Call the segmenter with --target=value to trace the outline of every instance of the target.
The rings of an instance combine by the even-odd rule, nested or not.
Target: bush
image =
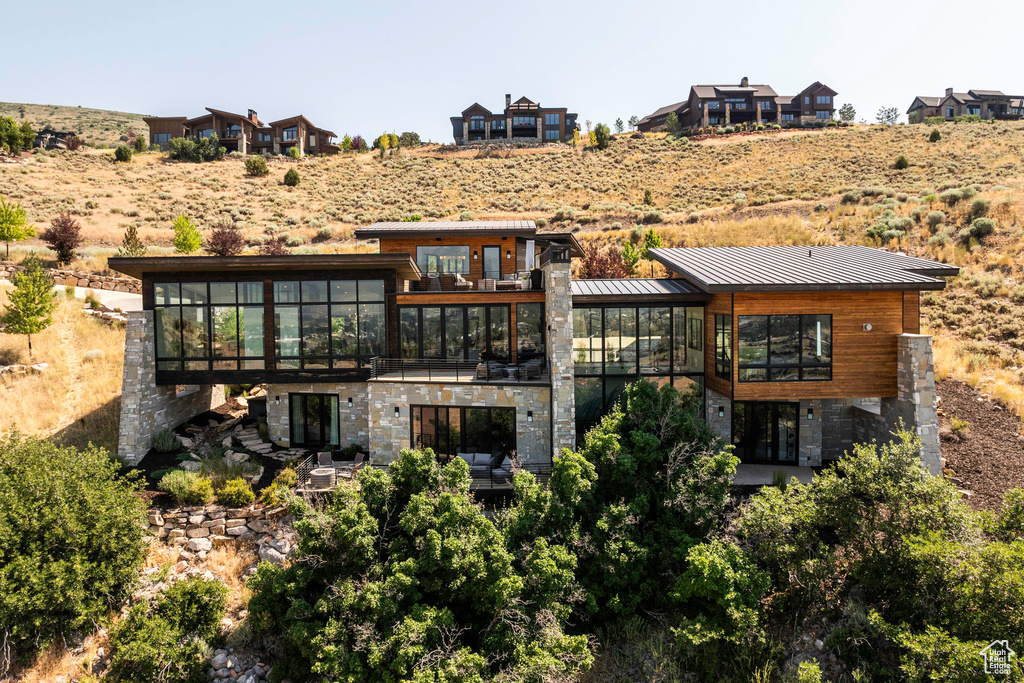
[[[975,217],[980,217],[984,216],[988,213],[990,206],[990,201],[983,198],[975,198],[971,204],[971,215]]]
[[[300,181],[300,177],[297,171],[293,167],[285,173],[283,182],[287,186],[291,187],[295,187],[299,185]]]
[[[115,159],[119,162],[130,162],[133,154],[132,149],[126,145],[119,145],[115,150]]]
[[[195,577],[183,581],[179,581],[167,589],[153,611],[164,618],[182,633],[196,636],[208,642],[215,640],[220,633],[222,619],[224,614],[228,592],[226,586],[220,581]]]
[[[732,197],[732,202],[735,208],[740,209],[744,208],[748,202],[746,193],[737,193]]]
[[[255,499],[255,495],[248,481],[239,477],[227,481],[224,485],[217,493],[217,499],[220,504],[233,508],[242,508],[252,504]]]
[[[936,210],[928,213],[925,218],[926,224],[934,231],[946,221],[947,216],[942,210]]]
[[[187,255],[191,254],[198,250],[202,245],[202,237],[192,220],[187,216],[183,214],[177,216],[174,220],[172,226],[174,233],[173,243],[176,253]]]
[[[953,206],[963,199],[963,195],[961,191],[956,189],[951,189],[941,193],[939,197],[943,202],[949,206]]]
[[[137,135],[134,140],[133,144],[133,148],[134,152],[139,153],[145,152],[148,147],[146,139],[142,135]]]
[[[895,161],[894,166],[895,170],[901,170],[905,169],[909,167],[909,162],[904,155],[899,155]]]
[[[991,234],[995,231],[995,222],[988,218],[975,218],[969,227],[962,229],[958,235],[961,241],[966,242],[972,239],[980,241],[985,237]]]
[[[594,129],[594,133],[596,141],[596,147],[600,150],[606,149],[610,143],[610,130],[608,126],[602,123],[598,123]]]
[[[208,137],[195,140],[189,138],[172,138],[168,144],[169,154],[170,159],[197,163],[222,160],[227,150],[219,144],[219,139],[215,134]]]
[[[941,134],[939,130],[933,129],[930,134],[929,138],[929,142],[934,143],[941,141]]]
[[[1015,303],[1024,304],[1024,284],[1019,284],[1014,287],[1011,291],[1010,296],[1011,300]]]
[[[474,218],[473,212],[468,211],[461,212],[459,217],[460,221],[472,221]]]
[[[270,172],[265,157],[261,155],[254,155],[246,157],[244,164],[246,174],[255,177],[267,177]]]
[[[204,505],[213,501],[214,497],[212,481],[196,472],[192,472],[181,469],[174,469],[163,476],[158,483],[158,489],[171,495],[177,504],[185,506]]]
[[[222,257],[235,256],[241,254],[245,246],[245,241],[239,228],[229,222],[221,222],[214,227],[204,245],[204,249],[211,254]]]
[[[928,243],[929,246],[944,246],[949,242],[950,238],[948,234],[944,232],[939,232],[929,238]]]
[[[298,481],[297,473],[294,469],[286,467],[279,471],[270,485],[263,490],[261,496],[260,502],[267,506],[277,506],[285,503],[289,492],[293,488],[297,485]]]
[[[81,235],[81,227],[77,220],[68,212],[64,212],[51,220],[51,226],[39,236],[55,252],[58,266],[68,265],[75,257],[78,249],[84,240]]]
[[[166,453],[178,450],[181,446],[173,431],[169,429],[163,429],[153,437],[153,448],[161,453]]]
[[[286,153],[288,157],[294,159],[298,159],[302,156],[298,146],[292,145],[294,146],[289,147]]]
[[[851,190],[844,193],[841,199],[841,203],[846,204],[857,204],[860,200],[862,196],[860,192],[855,190]]]
[[[0,608],[0,628],[14,661],[24,661],[49,642],[69,640],[75,635],[92,630],[130,596],[145,554],[143,535],[146,526],[145,505],[136,494],[140,487],[135,480],[119,476],[120,465],[101,449],[91,447],[85,450],[59,446],[51,441],[25,438],[15,435],[0,437]],[[0,666],[6,664],[5,653],[0,653]]]

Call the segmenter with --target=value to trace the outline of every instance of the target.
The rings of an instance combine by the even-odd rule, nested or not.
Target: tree
[[[629,274],[625,267],[620,248],[609,246],[602,248],[595,242],[591,242],[584,246],[582,256],[577,262],[576,279],[617,279],[626,278]]]
[[[115,159],[119,162],[130,162],[132,158],[132,148],[126,145],[119,145],[115,150]]]
[[[610,131],[607,125],[602,123],[598,123],[594,130],[595,144],[598,149],[603,150],[609,146],[610,140]]]
[[[240,229],[232,223],[222,222],[215,225],[204,245],[205,250],[215,255],[225,257],[239,255],[245,247],[245,241],[242,236]]]
[[[666,117],[664,126],[667,133],[674,134],[678,132],[680,124],[676,112],[670,112]]]
[[[75,258],[77,250],[82,245],[81,227],[77,220],[68,212],[64,212],[51,220],[51,226],[40,235],[41,239],[48,244],[56,254],[58,266],[67,265]]]
[[[260,154],[247,156],[244,162],[245,171],[249,175],[255,177],[264,177],[268,176],[270,172],[265,157]]]
[[[877,122],[880,124],[889,125],[894,125],[898,122],[899,113],[898,109],[894,107],[890,108],[887,108],[883,106],[878,111],[876,115]]]
[[[286,186],[291,187],[295,187],[299,185],[301,180],[299,173],[293,167],[285,173],[283,181]]]
[[[347,133],[343,138],[340,146],[342,151],[343,152],[348,152],[352,150],[352,138]]]
[[[918,112],[910,112],[908,115],[908,124],[915,124],[920,122],[920,118]]]
[[[585,125],[588,136],[591,131],[591,121],[589,120],[585,120]]]
[[[851,103],[844,103],[838,111],[840,120],[847,122],[853,121],[856,115],[856,110]]]
[[[134,152],[139,153],[145,152],[148,146],[145,137],[140,135],[135,138],[133,145]]]
[[[29,355],[32,356],[31,336],[44,330],[53,323],[52,314],[57,305],[52,279],[43,267],[42,263],[36,256],[31,256],[22,263],[26,270],[14,273],[12,277],[14,288],[8,295],[8,302],[0,319],[8,334],[23,334],[27,336]]]
[[[581,142],[580,133],[578,127],[573,129],[572,146],[573,144],[574,149],[578,148]]]
[[[641,255],[644,260],[652,260],[650,250],[653,249],[660,248],[662,244],[662,239],[653,226],[646,231],[641,249]]]
[[[364,138],[360,135],[356,134],[352,139],[352,150],[358,152],[365,151],[366,147],[366,143]]]
[[[419,134],[415,132],[407,131],[398,136],[399,147],[411,147],[418,146],[422,144]]]
[[[636,130],[637,126],[638,126],[639,120],[636,115],[632,115],[628,120],[628,124],[631,130]]]
[[[628,273],[631,276],[636,274],[636,268],[641,256],[641,252],[631,242],[627,242],[623,247],[622,252],[622,259]]]
[[[287,237],[283,235],[278,235],[261,244],[258,249],[258,254],[266,256],[276,256],[288,254]]]
[[[126,230],[121,246],[118,250],[118,256],[125,257],[141,257],[145,256],[147,248],[142,242],[138,235],[137,225],[131,223]]]
[[[92,630],[129,598],[145,555],[144,532],[146,527],[145,504],[135,493],[141,488],[134,480],[118,475],[121,465],[104,450],[94,447],[83,450],[61,446],[53,441],[28,438],[15,434],[0,438],[0,530],[0,586],[0,640],[13,648],[15,658],[25,660],[41,645]],[[5,652],[0,648],[0,676],[6,668]]]
[[[199,250],[202,245],[202,238],[199,231],[193,222],[188,216],[182,214],[176,217],[172,225],[174,232],[173,244],[176,252],[180,254],[189,255]]]
[[[9,246],[11,242],[23,241],[35,235],[35,227],[28,224],[27,215],[22,205],[17,202],[8,202],[0,195],[0,240],[6,243],[6,258],[10,259]]]
[[[616,133],[620,134],[624,132],[624,124],[621,117],[615,120],[614,124]]]
[[[15,155],[32,148],[35,138],[35,133],[30,123],[26,121],[19,126],[11,117],[0,117],[0,149],[4,149]]]
[[[199,163],[209,161],[216,161],[222,159],[226,153],[226,148],[219,144],[219,139],[215,133],[210,136],[198,139],[186,138],[172,138],[168,144],[169,154],[170,159]]]
[[[937,129],[933,129],[929,136],[929,142],[933,143],[941,141],[941,132]]]

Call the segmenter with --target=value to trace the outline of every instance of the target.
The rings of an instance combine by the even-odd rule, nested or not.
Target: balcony
[[[227,129],[220,135],[221,139],[235,139],[243,137],[242,129]]]
[[[513,274],[506,274],[503,279],[485,277],[476,281],[465,279],[461,275],[429,273],[418,280],[405,280],[404,293],[470,292],[475,291],[544,291],[542,270],[524,271]]]
[[[549,371],[544,360],[540,357],[516,363],[493,361],[472,361],[429,359],[402,359],[377,357],[371,360],[371,380],[402,382],[433,382],[499,384],[512,383],[549,384],[551,380]]]

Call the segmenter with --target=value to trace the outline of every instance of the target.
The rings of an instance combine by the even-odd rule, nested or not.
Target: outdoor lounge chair
[[[344,464],[339,467],[339,476],[347,478],[352,478],[359,469],[361,469],[364,464],[365,453],[357,453],[352,465]]]

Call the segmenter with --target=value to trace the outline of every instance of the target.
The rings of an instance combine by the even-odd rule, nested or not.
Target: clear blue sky
[[[505,92],[576,111],[582,121],[624,121],[685,98],[691,83],[737,82],[743,76],[773,86],[781,94],[794,94],[816,79],[828,84],[857,109],[857,118],[873,122],[879,106],[896,106],[903,113],[917,94],[941,95],[946,87],[999,89],[1009,94],[1024,94],[1024,73],[1013,55],[1024,6],[1008,0],[831,3],[798,0],[770,3],[616,2],[564,3],[532,0],[455,2],[208,2],[7,2],[0,53],[7,68],[0,80],[1,101],[84,106],[161,115],[196,115],[206,106],[241,112],[253,107],[265,121],[300,113],[341,135],[417,130],[424,139],[450,142],[449,118],[476,101],[493,110],[501,109]]]

